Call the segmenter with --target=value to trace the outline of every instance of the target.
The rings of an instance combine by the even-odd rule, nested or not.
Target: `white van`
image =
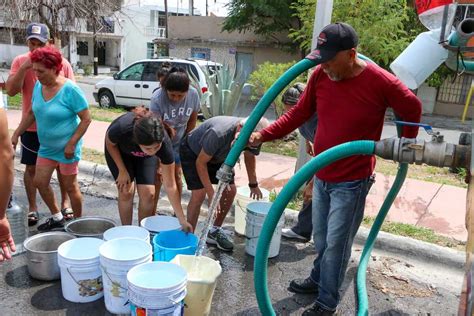
[[[216,68],[222,65],[211,61],[196,59],[181,59],[170,57],[164,57],[155,59],[146,59],[135,62],[116,74],[112,77],[104,79],[95,84],[95,90],[93,93],[94,99],[98,102],[99,106],[105,108],[118,106],[131,107],[142,105],[149,106],[151,97],[154,90],[159,87],[159,83],[156,77],[156,73],[163,63],[170,63],[172,67],[179,67],[183,68],[188,72],[194,74],[199,81],[199,86],[202,92],[207,91],[207,85],[203,70],[205,69],[212,74]]]

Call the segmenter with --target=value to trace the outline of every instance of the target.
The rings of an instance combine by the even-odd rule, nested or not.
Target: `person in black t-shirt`
[[[162,165],[163,183],[171,205],[184,231],[192,231],[192,227],[187,221],[184,214],[174,176],[174,156],[171,141],[165,126],[159,118],[149,115],[142,117],[138,116],[133,113],[126,113],[112,122],[107,131],[105,142],[105,155],[108,166],[115,180],[118,191],[118,207],[122,225],[128,225],[132,224],[133,206],[133,199],[136,189],[139,195],[138,218],[139,222],[144,218],[154,215],[153,204],[155,193],[155,177],[156,167],[159,159]]]

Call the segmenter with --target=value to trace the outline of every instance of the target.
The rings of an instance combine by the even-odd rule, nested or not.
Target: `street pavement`
[[[430,260],[415,251],[403,253],[404,243],[400,251],[390,252],[385,248],[377,248],[369,265],[368,288],[371,314],[392,315],[422,314],[439,315],[452,315],[456,313],[462,279],[461,266]],[[431,228],[437,233],[465,241],[467,236],[464,224],[466,189],[407,179],[388,216],[389,220]],[[1,265],[3,278],[0,282],[1,315],[107,315],[102,301],[86,304],[72,304],[62,299],[59,282],[42,282],[31,279],[27,274],[25,254],[20,254],[11,262]],[[253,259],[244,253],[244,238],[235,235],[236,249],[232,254],[226,254],[213,249],[207,254],[221,262],[223,273],[218,283],[213,304],[212,315],[257,315],[258,310],[253,289]],[[315,298],[292,294],[286,290],[290,280],[297,277],[305,277],[309,272],[314,256],[313,244],[294,243],[283,240],[279,257],[269,261],[268,276],[270,293],[274,307],[280,315],[299,315]],[[115,189],[106,168],[102,166],[93,166],[94,172],[99,172],[98,180],[100,188],[90,186],[84,178],[89,175],[80,167],[81,187],[84,193],[85,215],[101,215],[118,220]],[[262,153],[257,160],[257,173],[262,188],[279,191],[294,173],[295,158]],[[470,131],[470,122],[462,123],[457,120],[426,115],[422,122],[429,122],[444,135],[448,142],[457,143],[461,131]],[[340,308],[340,315],[353,315],[355,310],[354,291],[354,273],[362,245],[356,245],[344,286],[344,295]],[[378,174],[376,182],[367,199],[366,215],[376,215],[393,181],[394,177]],[[108,123],[93,121],[84,138],[84,147],[103,151],[103,142]],[[17,164],[18,173],[15,182],[15,194],[22,205],[27,205],[22,186],[21,167]],[[236,165],[236,185],[245,187],[248,182],[244,168]],[[8,114],[9,128],[13,129],[19,124],[20,111],[9,110]],[[392,123],[388,122],[384,125],[383,138],[396,136],[396,130]],[[169,204],[163,198],[158,209],[163,212],[171,212]],[[228,231],[233,232],[233,217],[229,216],[227,223]],[[47,216],[46,207],[40,202],[42,220]],[[240,117],[247,115],[251,108],[241,109]],[[185,189],[183,203],[187,203],[190,194]],[[430,139],[421,130],[419,137]],[[399,240],[389,239],[388,243],[397,244]],[[82,84],[93,87],[90,81]],[[270,120],[272,111],[267,111]],[[35,229],[31,229],[30,234],[36,233]]]
[[[367,285],[371,315],[456,315],[462,281],[462,270],[458,267],[439,263],[435,261],[426,261],[416,255],[407,257],[400,254],[377,249],[372,253],[367,276]],[[0,264],[3,277],[0,280],[0,299],[2,303],[1,316],[36,315],[111,315],[106,310],[102,299],[95,302],[78,304],[69,302],[62,298],[60,281],[46,282],[33,279],[28,275],[26,254],[15,255],[14,260]],[[234,234],[235,249],[233,253],[225,253],[213,248],[207,250],[206,255],[220,262],[223,271],[218,280],[212,305],[211,315],[259,315],[254,289],[253,258],[245,253],[245,239]],[[273,305],[278,315],[299,315],[314,302],[315,296],[294,294],[288,291],[287,286],[292,279],[307,277],[315,255],[313,243],[298,243],[282,240],[279,255],[275,258],[269,260],[268,271],[268,286]],[[355,315],[356,308],[354,279],[362,245],[355,244],[347,275],[343,285],[342,298],[338,315]],[[101,215],[119,221],[116,202],[99,194],[84,194],[84,215]],[[26,199],[22,184],[21,169],[17,164],[17,174],[15,179],[14,194],[19,201],[24,203]],[[161,199],[159,208],[165,214],[170,212],[169,204]],[[229,216],[224,226],[232,234],[233,217]],[[41,219],[48,217],[44,204],[40,201]],[[83,191],[92,192],[84,180],[80,180]],[[36,228],[30,228],[30,235],[37,233]],[[186,204],[189,196],[185,196],[182,203]],[[53,185],[57,193],[56,180]]]
[[[431,229],[437,233],[463,241],[467,241],[467,232],[465,228],[466,189],[437,183],[427,182],[407,178],[400,192],[394,202],[386,220],[414,225]],[[257,174],[260,186],[268,190],[279,192],[282,188],[294,174],[295,158],[261,152],[257,159]],[[375,183],[368,195],[366,206],[366,216],[376,216],[394,181],[394,177],[381,174],[377,174]],[[434,126],[442,125],[442,130],[448,142],[457,143],[461,132],[470,128],[468,123],[462,123],[457,120],[424,115],[423,121],[432,121]],[[103,152],[105,133],[110,123],[93,121],[89,127],[84,137],[84,147]],[[243,162],[235,167],[237,186],[247,186],[248,180]],[[21,112],[17,110],[8,110],[9,129],[14,129],[19,124],[21,117]],[[396,135],[395,126],[388,120],[383,129],[388,138]],[[431,139],[421,131],[419,137],[427,140]],[[97,166],[103,168],[108,172],[106,167]]]

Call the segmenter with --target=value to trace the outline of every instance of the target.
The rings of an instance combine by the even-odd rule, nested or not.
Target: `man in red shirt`
[[[315,155],[342,143],[359,140],[380,140],[386,109],[390,106],[404,121],[419,122],[421,115],[421,103],[414,94],[393,75],[374,64],[363,61],[357,57],[358,36],[350,25],[343,23],[337,23],[326,26],[319,35],[317,48],[312,54],[320,63],[313,73],[304,92],[297,105],[271,125],[259,132],[253,133],[250,138],[250,145],[255,146],[263,142],[279,138],[289,133],[305,122],[316,112],[318,117],[318,126],[314,141],[314,151]],[[375,167],[375,157],[358,155],[340,160],[320,170],[315,174],[313,193],[313,237],[317,255],[309,278],[293,280],[290,284],[290,289],[296,293],[317,294],[315,305],[306,311],[302,315],[333,315],[340,300],[339,290],[343,282],[351,251],[353,240],[363,218],[369,179]],[[404,127],[403,137],[414,138],[417,134],[417,128]]]
[[[27,27],[27,44],[30,52],[18,56],[13,60],[9,76],[6,85],[6,89],[9,96],[13,96],[21,92],[22,96],[22,122],[32,108],[32,93],[37,79],[32,69],[32,64],[30,60],[30,53],[36,49],[48,45],[49,37],[49,30],[46,25],[38,23],[30,23]],[[31,227],[38,222],[38,213],[36,201],[36,188],[33,183],[36,170],[36,166],[37,152],[39,148],[39,144],[35,122],[27,130],[21,137],[22,151],[21,163],[26,165],[24,175],[24,183],[29,205],[28,222]],[[72,212],[69,206],[69,200],[65,189],[62,183],[60,172],[57,172],[62,196],[61,208],[64,215],[71,216]],[[74,73],[71,66],[67,60],[63,58],[63,67],[60,74],[67,78],[75,81]]]

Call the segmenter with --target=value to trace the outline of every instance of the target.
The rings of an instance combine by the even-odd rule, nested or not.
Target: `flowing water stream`
[[[209,207],[208,215],[205,221],[202,229],[199,235],[199,240],[197,249],[196,256],[201,256],[203,253],[206,246],[206,239],[209,232],[212,227],[215,220],[217,214],[216,210],[219,204],[222,195],[224,191],[227,187],[229,183],[219,180],[219,182],[216,189],[212,200]]]

